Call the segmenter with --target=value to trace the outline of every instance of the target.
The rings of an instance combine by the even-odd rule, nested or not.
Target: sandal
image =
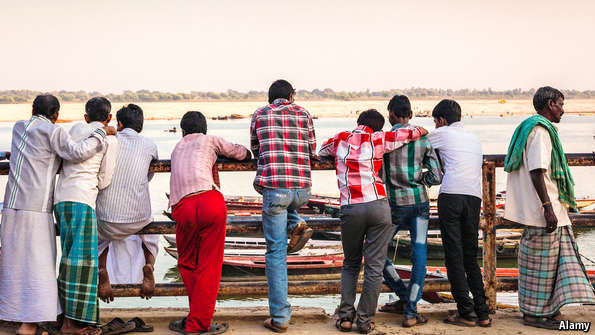
[[[88,327],[81,328],[74,332],[63,332],[61,331],[57,334],[64,335],[101,335],[103,330],[99,327],[91,326],[86,326]]]
[[[272,318],[269,318],[265,320],[263,324],[265,328],[269,329],[274,332],[281,333],[283,333],[287,331],[288,327],[286,326],[281,326],[272,320]]]
[[[131,331],[134,332],[152,332],[155,328],[151,325],[147,325],[141,318],[137,317],[136,317],[132,319],[127,322],[132,322],[135,324],[135,328]]]
[[[542,317],[535,317],[534,320],[530,320],[525,316],[523,316],[523,324],[525,325],[534,327],[539,328],[553,330],[558,330],[559,328],[559,321],[554,321],[550,319]]]
[[[367,334],[371,332],[375,329],[375,322],[373,321],[371,321],[366,324],[360,325],[358,325],[358,330],[360,334]]]
[[[397,300],[392,302],[387,303],[379,308],[379,312],[385,312],[390,313],[403,314],[404,310],[405,302],[401,300]]]
[[[337,319],[335,325],[337,329],[343,332],[350,332],[352,329],[353,323],[352,319],[346,317],[342,317],[344,318]],[[342,324],[345,322],[349,322],[349,327],[344,327]]]
[[[426,324],[428,321],[428,319],[422,315],[418,314],[413,318],[405,318],[402,323],[402,327],[409,328],[418,325]]]
[[[448,324],[466,327],[474,327],[478,324],[477,323],[476,321],[470,320],[458,315],[450,315],[446,320],[445,318],[443,322]]]
[[[168,327],[170,330],[185,334],[186,320],[186,318],[184,318],[180,320],[175,320],[170,322]]]
[[[101,334],[106,335],[116,335],[133,331],[137,325],[133,322],[129,321],[125,323],[121,318],[117,317],[110,321],[106,324],[101,326]]]
[[[485,320],[481,320],[477,321],[477,325],[480,327],[487,328],[492,326],[492,320],[493,319],[489,318]],[[485,321],[489,321],[486,323],[481,323]]]

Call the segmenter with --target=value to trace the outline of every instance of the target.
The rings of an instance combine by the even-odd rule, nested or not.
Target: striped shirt
[[[54,124],[44,116],[35,115],[29,120],[16,122],[13,128],[12,134],[11,155],[9,164],[10,168],[5,192],[4,207],[8,208],[42,212],[51,212],[53,208],[53,198],[56,175],[62,159],[70,161],[80,161],[85,160],[102,150],[105,134],[102,129],[97,129],[80,142],[75,142],[64,128]]]
[[[248,153],[248,149],[241,145],[228,142],[221,138],[216,136],[206,135],[199,133],[185,135],[176,145],[171,155],[171,164],[170,187],[169,206],[173,206],[179,202],[182,198],[192,193],[201,191],[210,190],[216,187],[212,171],[218,155],[222,155],[233,159],[240,160],[245,159]]]
[[[149,171],[150,163],[158,158],[157,146],[152,140],[141,135],[131,128],[125,128],[116,135],[119,147],[116,163],[116,168],[109,186],[99,192],[97,199],[97,219],[112,223],[136,223],[150,220],[152,216],[149,188],[149,183],[153,176]]]
[[[401,206],[420,204],[428,201],[428,197],[426,188],[435,185],[439,185],[442,179],[442,172],[440,163],[435,152],[432,148],[428,139],[424,136],[417,141],[412,142],[390,153],[385,154],[383,160],[382,178],[385,183],[387,190],[389,202],[394,205]],[[391,130],[394,131],[401,128],[410,128],[410,125],[395,124]]]
[[[250,130],[251,136],[251,147],[258,164],[256,176],[254,182],[255,187],[259,192],[262,187],[275,189],[280,188],[307,188],[311,186],[310,157],[316,153],[316,142],[313,124],[310,114],[303,108],[290,102],[286,99],[275,99],[273,103],[259,109],[253,114]]]
[[[417,128],[413,129],[403,128],[387,132],[381,131],[375,132],[367,126],[359,125],[355,130],[341,132],[323,144],[319,153],[320,157],[330,156],[335,158],[336,172],[341,198],[341,205],[363,203],[385,198],[386,192],[384,185],[378,174],[382,166],[384,154],[395,150],[412,140],[419,139],[421,134]]]

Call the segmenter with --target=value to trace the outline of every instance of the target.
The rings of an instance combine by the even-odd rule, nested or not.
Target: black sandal
[[[343,332],[349,332],[351,331],[353,326],[353,322],[352,319],[345,317],[343,318],[337,319],[335,325],[337,329]],[[341,325],[345,322],[349,322],[351,326],[347,327],[343,327],[343,325]]]
[[[100,327],[101,329],[101,334],[106,335],[116,335],[125,333],[130,332],[135,329],[136,325],[133,321],[124,322],[121,318],[117,317],[106,324]]]
[[[155,328],[151,325],[147,325],[141,318],[137,317],[136,317],[132,319],[127,322],[132,322],[134,323],[136,327],[131,331],[133,332],[153,332]]]
[[[523,316],[523,324],[528,326],[532,326],[532,327],[545,329],[554,330],[558,330],[560,322],[558,321],[554,321],[550,319],[542,317],[535,317],[535,320],[528,320],[527,317]]]
[[[375,329],[375,322],[373,321],[371,321],[366,324],[360,325],[358,325],[358,330],[360,334],[367,334],[371,332]]]

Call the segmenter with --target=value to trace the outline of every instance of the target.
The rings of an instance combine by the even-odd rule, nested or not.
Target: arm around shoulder
[[[68,161],[79,162],[87,160],[95,154],[103,150],[103,144],[106,136],[105,132],[100,129],[96,130],[87,138],[78,143],[76,143],[65,129],[59,126],[56,126],[51,134],[49,140],[51,149],[60,157]]]

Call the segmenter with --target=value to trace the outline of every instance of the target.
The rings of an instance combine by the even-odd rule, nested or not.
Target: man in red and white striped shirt
[[[371,109],[361,113],[357,121],[358,125],[353,131],[343,131],[324,143],[319,153],[320,157],[334,157],[338,182],[341,195],[341,232],[344,257],[341,279],[341,301],[338,312],[339,318],[336,324],[337,328],[343,331],[350,330],[356,313],[354,306],[358,278],[363,257],[365,261],[364,284],[357,312],[357,327],[360,333],[368,333],[374,329],[374,317],[383,277],[382,272],[386,255],[386,246],[392,235],[392,225],[390,208],[386,196],[385,186],[379,176],[384,154],[395,150],[412,140],[417,140],[428,132],[420,126],[412,129],[402,128],[383,133],[384,118],[378,111]]]

